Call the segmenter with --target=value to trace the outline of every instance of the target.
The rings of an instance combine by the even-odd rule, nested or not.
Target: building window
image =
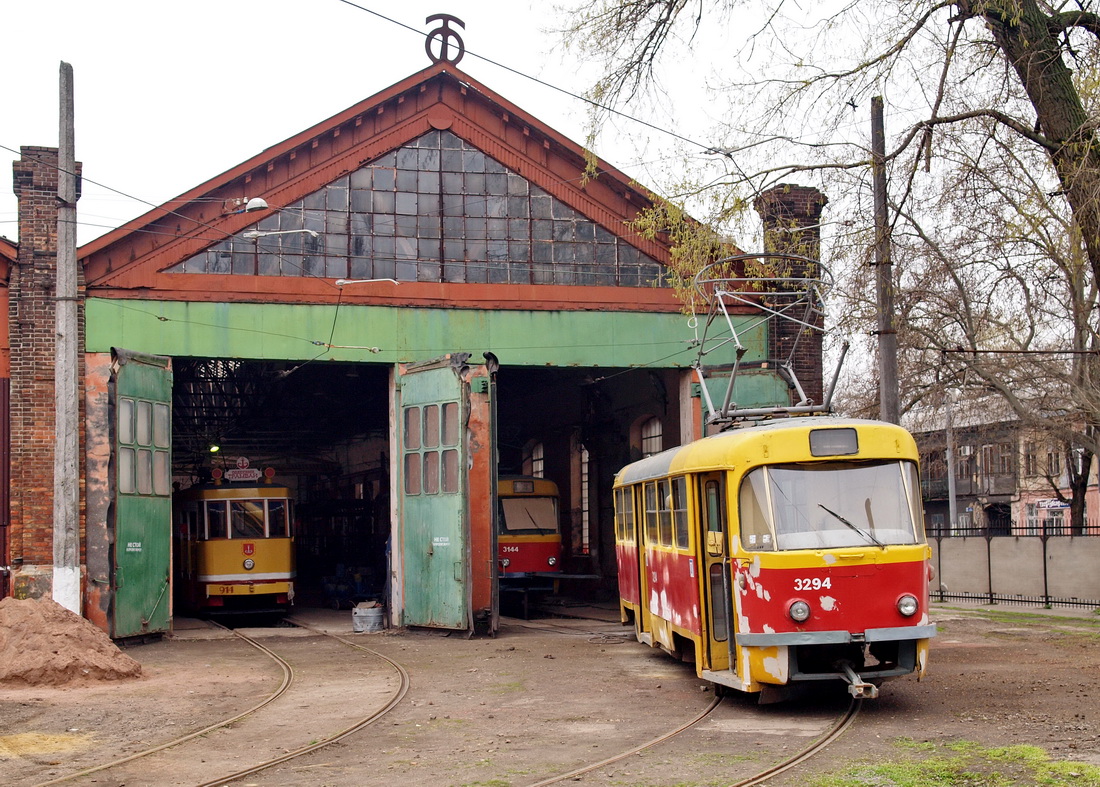
[[[975,458],[973,446],[963,445],[958,447],[956,461],[956,478],[959,480],[969,480],[974,476],[975,466]]]
[[[663,432],[661,420],[655,417],[649,419],[643,423],[641,430],[641,453],[643,458],[660,453],[663,449]]]
[[[1051,478],[1057,478],[1061,475],[1062,469],[1062,459],[1061,452],[1055,449],[1048,448],[1047,455],[1047,475]]]
[[[582,445],[579,452],[580,468],[580,487],[581,491],[580,500],[580,537],[579,552],[586,555],[590,553],[590,528],[591,524],[590,515],[590,455],[587,449]]]
[[[530,442],[524,449],[522,461],[522,471],[526,475],[542,478],[545,477],[544,446],[542,442]]]
[[[1035,503],[1028,503],[1026,506],[1026,535],[1039,535],[1040,521],[1037,507]]]
[[[1046,509],[1044,512],[1045,516],[1042,522],[1043,531],[1044,535],[1064,535],[1067,533],[1063,509]]]
[[[1035,442],[1026,442],[1024,446],[1024,473],[1026,477],[1034,477],[1039,475],[1039,470],[1038,457]]]

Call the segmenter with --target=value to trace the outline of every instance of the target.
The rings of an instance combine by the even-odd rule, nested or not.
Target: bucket
[[[383,627],[383,607],[372,603],[361,603],[352,609],[353,621],[353,631],[357,633],[382,631]]]

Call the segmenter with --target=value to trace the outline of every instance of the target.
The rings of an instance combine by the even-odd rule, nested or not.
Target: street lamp
[[[337,279],[335,282],[335,286],[340,287],[351,284],[382,282],[389,282],[397,285],[401,283],[397,280],[392,278],[375,278],[373,279],[358,279],[354,280],[346,279]]]
[[[251,240],[255,243],[260,238],[269,236],[293,234],[308,234],[314,238],[319,237],[319,233],[315,231],[306,229],[294,229],[296,230],[274,231],[266,231],[252,230],[246,231],[241,234],[242,238]]]

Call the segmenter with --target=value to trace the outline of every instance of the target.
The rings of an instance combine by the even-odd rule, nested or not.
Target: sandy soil
[[[402,704],[378,723],[331,747],[249,778],[243,783],[261,785],[530,785],[643,742],[698,714],[714,697],[689,668],[632,641],[617,624],[587,620],[508,621],[496,639],[468,639],[425,630],[351,635],[349,619],[346,637],[404,664],[413,686]],[[919,743],[970,741],[987,746],[1032,743],[1058,758],[1100,764],[1100,687],[1100,618],[997,616],[941,609],[934,615],[940,630],[927,680],[901,679],[885,684],[880,699],[866,703],[856,725],[805,769],[772,779],[771,785],[803,785],[812,774],[834,772],[858,758],[873,761],[899,757],[896,741],[905,737]],[[251,706],[278,687],[282,670],[238,638],[178,639],[127,649],[143,666],[142,678],[69,688],[0,686],[0,784],[36,784],[192,731]],[[288,693],[255,717],[124,770],[93,774],[74,784],[196,784],[337,732],[385,702],[396,684],[395,671],[374,656],[299,630],[268,630],[264,643],[294,664],[298,680]],[[759,770],[810,743],[847,704],[844,696],[832,695],[791,705],[757,706],[744,699],[726,699],[712,717],[682,738],[571,781],[594,785],[725,785]]]

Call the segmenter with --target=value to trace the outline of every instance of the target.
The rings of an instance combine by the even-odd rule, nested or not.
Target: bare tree
[[[710,146],[724,169],[682,173],[668,190],[685,204],[704,207],[704,225],[729,226],[755,194],[792,177],[814,178],[830,196],[833,220],[846,230],[827,236],[832,260],[844,260],[846,303],[838,326],[857,333],[873,331],[869,153],[856,120],[872,95],[884,94],[902,122],[890,142],[889,163],[903,409],[941,399],[946,388],[1000,395],[1026,429],[1043,429],[1081,461],[1068,462],[1075,525],[1081,525],[1088,465],[1100,449],[1100,302],[1100,141],[1097,137],[1097,100],[1100,93],[1100,17],[1089,2],[1041,2],[1037,0],[848,0],[796,6],[786,0],[598,0],[574,11],[565,39],[582,53],[603,62],[605,75],[592,94],[608,106],[639,100],[661,81],[666,59],[682,58],[698,36],[719,27],[746,32],[722,51],[721,66],[709,79],[730,106],[724,139]],[[687,275],[712,241],[688,232],[681,273]],[[641,224],[649,232],[676,229],[678,212],[665,209]]]

